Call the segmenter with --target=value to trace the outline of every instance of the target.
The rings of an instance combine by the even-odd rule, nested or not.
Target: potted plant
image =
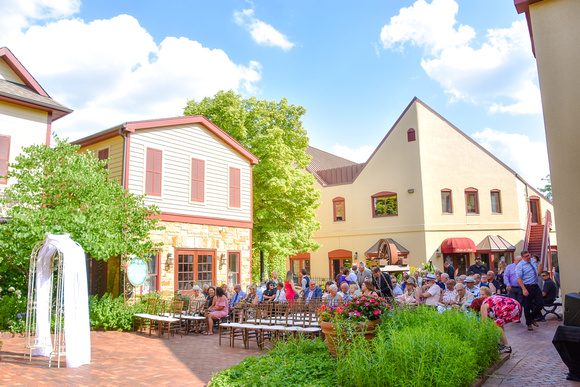
[[[387,314],[390,310],[390,306],[385,299],[381,297],[362,295],[341,306],[322,305],[318,311],[320,324],[322,331],[325,335],[329,351],[332,355],[336,355],[336,350],[335,348],[337,340],[344,340],[349,341],[352,334],[363,334],[367,340],[371,340],[374,336],[374,330],[377,325],[387,318]]]

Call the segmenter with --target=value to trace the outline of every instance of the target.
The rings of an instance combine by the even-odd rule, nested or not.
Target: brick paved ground
[[[513,351],[512,357],[489,378],[483,386],[488,387],[531,386],[579,386],[579,383],[566,380],[568,369],[562,361],[552,342],[555,331],[562,322],[557,321],[555,316],[551,315],[547,317],[547,322],[539,322],[539,328],[534,327],[532,332],[527,331],[525,323],[517,324],[513,323],[506,325],[506,334]]]
[[[250,345],[250,349],[245,350],[240,342],[236,343],[236,348],[229,348],[227,340],[218,346],[218,336],[189,335],[182,338],[177,335],[167,340],[166,336],[162,339],[134,333],[110,332],[91,332],[92,363],[75,369],[67,369],[62,357],[61,368],[57,369],[55,363],[49,370],[47,358],[33,357],[31,361],[23,358],[24,339],[4,334],[4,346],[0,354],[4,358],[0,363],[0,385],[112,385],[161,385],[177,383],[190,386],[205,386],[214,373],[238,363],[246,357],[259,354],[255,341]]]

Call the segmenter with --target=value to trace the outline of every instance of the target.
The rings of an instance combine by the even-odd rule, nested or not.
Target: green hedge
[[[377,335],[373,341],[366,341],[362,335],[353,335],[349,341],[343,341],[343,347],[337,349],[342,355],[336,359],[329,356],[325,343],[318,340],[301,339],[297,342],[277,343],[267,356],[247,358],[238,365],[218,373],[212,380],[212,386],[256,386],[270,384],[284,386],[427,386],[469,386],[478,375],[499,359],[498,344],[502,332],[491,320],[479,321],[477,317],[452,311],[439,314],[436,310],[421,307],[415,310],[395,309],[389,318],[377,330]]]
[[[94,330],[109,330],[128,331],[132,330],[133,324],[133,315],[136,313],[141,313],[145,312],[147,299],[151,297],[159,297],[158,294],[145,295],[139,298],[139,300],[132,304],[126,303],[122,296],[115,298],[110,294],[106,294],[101,298],[98,296],[90,296],[89,301],[89,308],[91,328]]]

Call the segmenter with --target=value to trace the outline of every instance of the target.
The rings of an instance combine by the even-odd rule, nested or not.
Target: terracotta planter
[[[336,344],[337,333],[335,331],[335,324],[330,322],[325,322],[320,322],[320,326],[326,338],[328,348],[331,355],[336,356],[335,344]],[[383,321],[379,319],[364,323],[359,323],[358,326],[357,331],[364,331],[364,336],[366,340],[371,341],[375,336],[375,327]],[[347,343],[351,341],[350,338],[346,338]]]

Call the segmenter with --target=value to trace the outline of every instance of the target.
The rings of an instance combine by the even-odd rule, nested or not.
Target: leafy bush
[[[0,331],[10,329],[14,329],[14,333],[20,333],[20,329],[15,329],[17,322],[19,323],[18,315],[22,315],[26,312],[27,302],[26,298],[22,296],[20,292],[14,290],[10,290],[0,296]],[[11,287],[10,289],[15,289]]]
[[[107,293],[100,300],[98,295],[89,297],[89,304],[90,322],[93,330],[109,330],[128,331],[132,330],[133,324],[133,314],[145,312],[147,299],[151,297],[160,297],[156,294],[143,296],[136,302],[132,304],[125,303],[122,296],[115,299],[112,295]]]
[[[300,337],[298,341],[277,342],[269,353],[260,357],[248,357],[238,364],[216,374],[211,382],[212,387],[249,386],[275,386],[279,387],[286,386],[336,386],[336,360],[329,355],[326,343],[318,339],[313,340]]]
[[[390,318],[377,329],[377,337],[371,342],[367,342],[361,335],[343,343],[348,347],[346,351],[338,351],[341,355],[338,361],[337,370],[339,384],[343,386],[465,386],[470,385],[477,376],[499,358],[497,346],[501,332],[490,319],[480,323],[476,317],[457,312],[449,311],[440,315],[437,311],[429,308],[418,308],[417,310],[399,309],[395,310]]]

